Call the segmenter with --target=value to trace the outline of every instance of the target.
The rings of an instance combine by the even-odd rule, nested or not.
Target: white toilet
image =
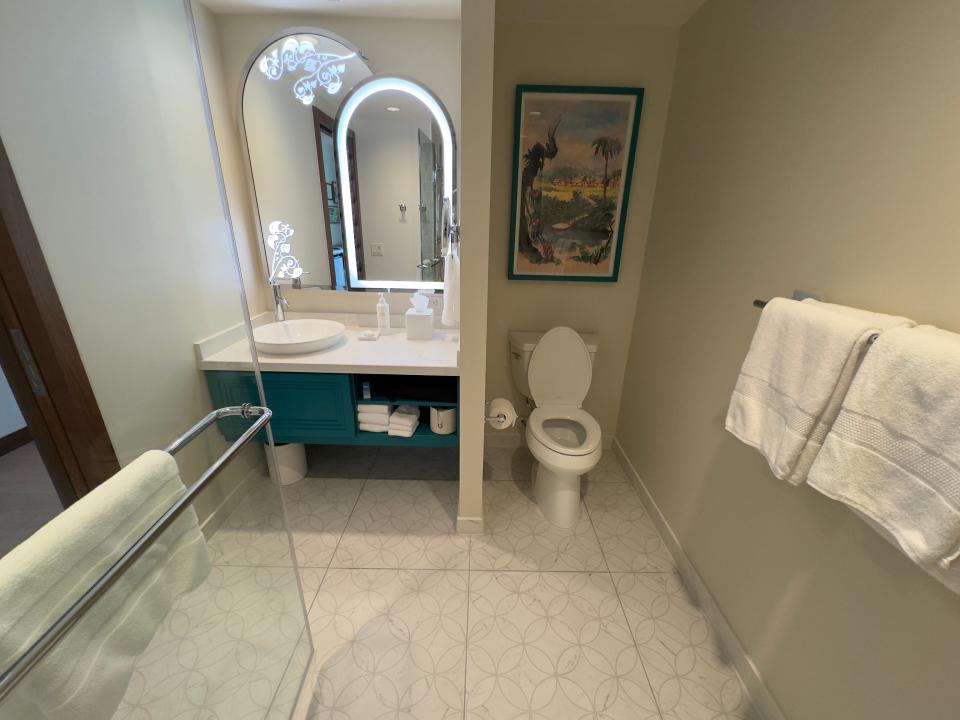
[[[595,336],[581,336],[570,328],[558,327],[544,333],[510,332],[512,374],[518,389],[536,405],[529,418],[525,437],[528,448],[536,461],[533,473],[534,497],[544,516],[558,527],[571,527],[577,523],[580,511],[580,477],[595,467],[601,458],[601,429],[595,419],[581,407],[592,381],[592,367],[597,348]]]

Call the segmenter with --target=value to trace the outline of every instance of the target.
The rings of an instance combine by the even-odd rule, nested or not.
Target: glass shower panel
[[[5,4],[0,11],[0,94],[0,133],[112,445],[122,467],[150,449],[163,448],[213,408],[204,373],[197,366],[198,343],[249,340],[248,305],[260,311],[256,288],[245,298],[208,123],[191,15],[181,0],[100,0],[95,3],[48,0]],[[152,718],[168,718],[188,706],[205,717],[286,718],[272,700],[300,687],[310,653],[309,637],[280,490],[270,475],[264,444],[252,441],[192,503],[210,569],[196,586],[178,594],[154,625],[146,646],[124,661],[134,670],[117,706],[97,705],[95,714],[72,713],[68,703],[62,717],[104,718],[145,716],[134,708],[149,706]],[[212,427],[176,455],[183,484],[189,487],[229,446],[218,430]],[[15,660],[17,652],[2,644],[2,627],[10,606],[0,609],[0,674]],[[118,546],[102,552],[97,561],[108,564],[125,550]],[[251,386],[258,371],[252,354],[249,369]],[[65,592],[81,595],[87,585],[79,584]],[[43,598],[23,596],[20,603],[43,602]]]
[[[437,230],[437,167],[435,147],[432,140],[422,130],[418,129],[418,147],[420,200],[419,204],[420,220],[420,234],[421,280],[426,281],[442,280],[442,275],[439,271],[443,266],[439,264],[440,252],[437,240],[439,236]]]

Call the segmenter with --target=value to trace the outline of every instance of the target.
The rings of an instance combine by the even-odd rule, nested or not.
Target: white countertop
[[[277,355],[257,354],[262,372],[307,372],[363,374],[393,374],[458,376],[459,329],[440,329],[434,331],[433,341],[407,341],[404,328],[394,328],[373,341],[359,341],[359,335],[370,327],[358,316],[312,313],[288,313],[288,318],[307,317],[321,317],[342,322],[346,325],[345,336],[334,346],[314,353],[299,355]],[[252,370],[249,345],[241,325],[195,344],[199,367],[204,370]],[[271,317],[259,316],[253,320],[255,326],[272,321]]]

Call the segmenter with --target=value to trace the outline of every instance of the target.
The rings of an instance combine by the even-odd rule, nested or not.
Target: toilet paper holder
[[[484,418],[485,422],[489,423],[496,422],[506,422],[507,418],[506,414],[502,412],[496,415],[485,415]]]

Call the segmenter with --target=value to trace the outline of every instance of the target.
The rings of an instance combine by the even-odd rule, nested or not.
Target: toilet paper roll
[[[492,427],[499,430],[513,427],[517,419],[517,413],[511,401],[505,398],[495,398],[489,402],[488,411],[489,422]],[[496,417],[502,415],[502,418]]]

